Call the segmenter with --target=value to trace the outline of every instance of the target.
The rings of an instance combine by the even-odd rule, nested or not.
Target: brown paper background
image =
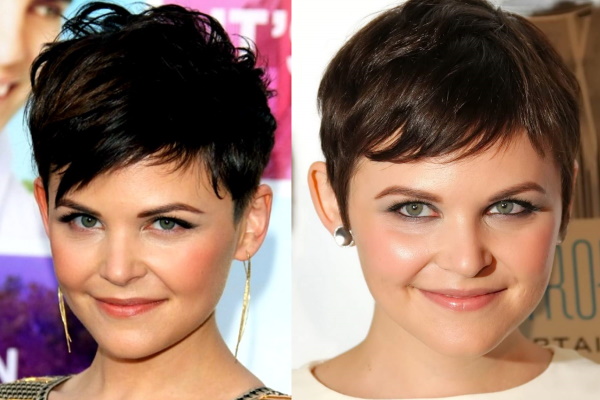
[[[577,350],[583,355],[600,363],[600,219],[576,219],[570,222],[567,237],[557,249],[553,270],[548,288],[540,304],[529,319],[521,327],[522,331],[536,342],[543,345],[554,345]]]

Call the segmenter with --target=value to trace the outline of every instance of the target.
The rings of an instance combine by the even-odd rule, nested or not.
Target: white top
[[[580,400],[600,400],[600,365],[593,362],[579,355],[576,351],[555,347],[551,347],[554,353],[553,359],[547,369],[541,374],[532,380],[522,385],[504,391],[481,394],[474,394],[446,397],[442,399],[461,400],[533,400],[537,399],[550,400],[563,400],[567,399]],[[293,372],[292,383],[294,400],[359,400],[359,399],[338,393],[330,389],[321,383],[312,375],[311,370],[321,362],[313,362]],[[434,400],[422,398],[418,400]]]
[[[48,256],[50,252],[49,246],[38,209],[33,197],[16,178],[11,171],[11,162],[10,147],[7,133],[0,132],[0,255],[41,256]]]

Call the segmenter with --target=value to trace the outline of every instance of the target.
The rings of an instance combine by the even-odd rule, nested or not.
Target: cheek
[[[27,20],[27,29],[24,37],[23,50],[26,52],[25,57],[28,67],[41,51],[45,43],[52,42],[60,32],[61,22],[60,24],[60,19],[50,19],[34,15],[31,15]]]
[[[49,236],[55,273],[60,284],[67,288],[76,288],[83,282],[92,275],[94,270],[93,266],[96,265],[96,256],[91,248],[75,246],[50,228],[50,232]]]
[[[146,261],[153,271],[165,285],[173,292],[190,293],[197,295],[201,293],[210,293],[218,300],[225,284],[231,262],[233,258],[234,248],[231,244],[231,239],[227,240],[210,239],[208,240],[192,240],[161,250],[154,247],[150,248]]]
[[[398,287],[403,287],[413,283],[416,276],[427,264],[430,259],[428,245],[421,235],[405,232],[397,228],[393,222],[380,221],[376,218],[359,218],[352,224],[356,231],[354,236],[360,261],[366,281],[374,296],[377,297],[379,291],[387,287],[393,290]]]
[[[499,263],[506,266],[511,271],[512,275],[516,277],[524,283],[529,282],[533,285],[539,286],[538,290],[544,290],[550,275],[554,257],[558,228],[553,223],[534,225],[509,239],[496,244],[496,253]]]

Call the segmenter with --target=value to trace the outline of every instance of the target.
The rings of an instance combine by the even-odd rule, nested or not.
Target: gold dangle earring
[[[246,325],[246,322],[248,314],[250,297],[250,291],[251,269],[251,257],[249,253],[247,253],[247,260],[243,261],[243,265],[245,272],[246,277],[245,284],[243,299],[241,318],[240,323],[237,341],[234,355],[237,360],[237,356],[239,347]]]
[[[64,329],[67,345],[68,353],[71,353],[71,344],[72,340],[68,331],[67,318],[64,300],[62,292],[60,286],[58,289],[58,295],[59,309],[62,322]]]

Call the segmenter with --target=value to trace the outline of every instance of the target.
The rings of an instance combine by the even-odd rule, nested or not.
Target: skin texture
[[[376,304],[371,329],[365,341],[350,351],[317,367],[314,372],[318,379],[334,390],[357,397],[374,398],[434,397],[497,391],[517,386],[539,375],[550,361],[550,354],[524,338],[517,328],[539,303],[548,281],[558,238],[562,207],[559,171],[552,159],[540,158],[524,135],[505,148],[494,147],[477,155],[458,161],[443,157],[400,164],[361,161],[351,182],[349,194],[349,219],[364,275]],[[309,178],[314,203],[321,220],[331,232],[341,223],[335,197],[328,184],[323,163],[317,163],[312,166]],[[474,290],[487,293],[483,306],[472,308]],[[463,298],[456,301],[447,296],[451,290],[459,290],[453,296]],[[432,300],[430,292],[443,303]]]
[[[90,369],[68,381],[51,395],[53,399],[85,398],[171,398],[175,393],[183,399],[200,393],[207,398],[228,399],[259,385],[259,381],[235,360],[223,342],[215,324],[214,310],[222,293],[232,260],[245,260],[257,251],[265,236],[268,224],[272,194],[267,186],[262,185],[239,223],[233,221],[233,202],[228,194],[222,200],[216,196],[203,169],[192,167],[176,170],[170,164],[154,166],[142,162],[97,177],[87,186],[68,192],[56,205],[54,200],[59,181],[58,175],[52,176],[49,188],[50,205],[46,203],[46,193],[38,179],[35,188],[35,194],[50,239],[56,274],[67,303],[100,345],[97,355]],[[134,308],[113,307],[115,300],[141,299],[152,306],[142,312]]]
[[[41,49],[43,44],[53,40],[59,32],[61,21],[60,15],[64,12],[70,1],[64,0],[11,0],[0,2],[0,129],[4,128],[8,121],[23,104],[30,90],[29,73],[29,67]],[[5,93],[7,85],[9,90]]]

